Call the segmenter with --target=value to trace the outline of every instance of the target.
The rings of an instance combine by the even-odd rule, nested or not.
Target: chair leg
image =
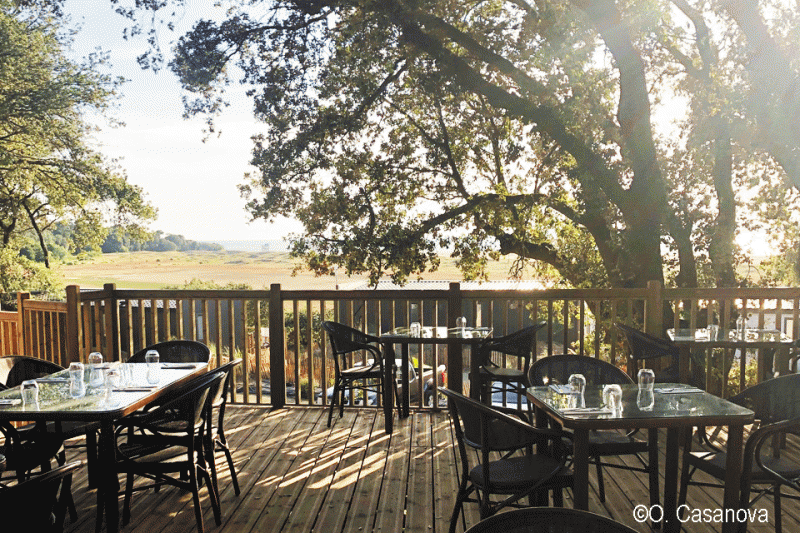
[[[336,404],[339,399],[339,383],[338,378],[334,385],[334,389],[331,400],[330,404],[328,422],[326,427],[331,427],[333,414],[334,409]]]
[[[467,489],[467,481],[466,476],[461,476],[463,477],[461,485],[460,485],[453,511],[451,517],[449,528],[449,533],[455,533],[459,515],[461,515],[463,511],[463,503],[468,495],[469,491]]]
[[[203,517],[200,505],[199,492],[199,488],[197,476],[197,467],[193,468],[190,468],[189,477],[189,481],[191,489],[197,526],[198,533],[204,533]]]
[[[216,485],[212,483],[212,481],[207,470],[201,468],[200,471],[207,485],[215,520],[217,526],[221,525],[221,515],[219,495]]]
[[[130,520],[130,507],[131,499],[133,488],[134,477],[132,473],[128,473],[126,479],[126,485],[123,508],[123,512],[122,521],[123,525],[127,525]]]
[[[228,446],[224,435],[221,434],[216,442],[220,446],[226,457],[231,477],[232,482],[234,487],[235,495],[240,496],[240,488],[238,482],[237,475],[231,453]]]
[[[781,501],[781,486],[777,485],[774,489],[774,503],[775,525],[775,533],[782,533]]]
[[[87,473],[88,479],[88,484],[89,488],[97,488],[97,471],[96,473],[98,459],[97,432],[93,430],[89,430],[86,434]]]
[[[599,455],[594,457],[596,467],[598,486],[598,490],[600,502],[603,503],[605,502],[605,494],[603,474],[602,470],[601,459]]]

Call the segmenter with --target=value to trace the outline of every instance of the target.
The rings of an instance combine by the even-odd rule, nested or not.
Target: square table
[[[395,344],[401,344],[401,381],[403,393],[401,400],[402,404],[402,416],[408,417],[410,410],[408,374],[409,376],[409,344],[427,344],[436,345],[445,344],[458,348],[458,350],[450,350],[448,354],[448,379],[450,388],[461,391],[461,375],[455,376],[450,370],[457,367],[451,359],[461,354],[461,347],[465,345],[472,346],[473,350],[492,334],[492,328],[484,327],[447,328],[443,327],[421,327],[419,333],[412,335],[410,327],[399,327],[380,335],[380,339],[384,352],[384,362],[385,382],[383,403],[385,418],[385,427],[386,433],[392,433],[393,427],[392,411],[394,403],[394,399],[389,386],[394,378],[393,373],[393,368],[396,357],[394,348]],[[473,352],[471,359],[471,363],[473,375],[477,368],[477,358]]]
[[[574,494],[575,508],[588,510],[588,443],[590,431],[604,429],[648,429],[651,444],[657,444],[658,428],[667,428],[665,475],[663,508],[665,513],[663,528],[664,533],[679,532],[681,524],[676,517],[680,432],[686,430],[683,439],[691,438],[691,428],[697,426],[728,426],[726,477],[723,505],[724,509],[737,509],[739,505],[740,482],[742,473],[743,427],[755,419],[752,411],[705,392],[663,393],[658,391],[670,388],[696,390],[685,385],[657,384],[654,404],[651,409],[640,408],[637,401],[638,385],[623,385],[622,412],[594,414],[589,411],[578,414],[565,409],[569,406],[569,395],[560,393],[550,387],[532,387],[527,390],[527,396],[536,409],[536,425],[541,426],[547,425],[548,417],[565,428],[573,431],[574,461]],[[602,406],[602,384],[586,387],[585,404],[589,408]],[[735,522],[723,525],[723,532],[734,532],[738,526]]]
[[[128,391],[111,392],[107,397],[104,387],[87,387],[86,395],[79,398],[71,398],[69,390],[69,371],[65,370],[37,380],[39,384],[39,400],[37,409],[20,405],[0,405],[0,420],[13,421],[95,421],[100,423],[100,437],[98,445],[98,478],[97,499],[98,527],[105,509],[107,530],[112,533],[119,530],[118,481],[115,463],[114,421],[134,412],[155,400],[168,391],[178,387],[206,371],[208,363],[186,363],[176,364],[162,363],[159,383],[152,389],[134,389],[135,385],[146,386],[147,363],[125,363],[132,367],[133,384]],[[21,397],[20,388],[16,387],[0,392],[0,399],[17,399]],[[86,365],[86,382],[91,368]],[[110,364],[106,363],[101,367],[108,368]]]
[[[682,380],[686,383],[691,348],[695,346],[702,348],[716,347],[725,348],[738,348],[743,350],[745,357],[747,349],[769,348],[779,350],[782,357],[773,361],[773,376],[766,376],[765,369],[760,369],[758,380],[761,381],[770,377],[776,377],[788,371],[788,360],[789,348],[793,342],[792,338],[776,329],[765,329],[747,328],[743,330],[715,328],[679,328],[667,330],[667,334],[674,344],[678,346],[681,351],[680,363]]]

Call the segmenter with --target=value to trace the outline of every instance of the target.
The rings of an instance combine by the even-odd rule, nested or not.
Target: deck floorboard
[[[406,420],[395,420],[395,433],[389,437],[384,433],[382,418],[376,410],[348,409],[342,419],[336,418],[328,429],[326,409],[294,407],[278,410],[257,406],[229,406],[226,426],[242,493],[236,497],[222,453],[218,453],[222,515],[222,526],[216,526],[206,488],[200,490],[206,531],[228,533],[296,532],[357,533],[373,532],[392,533],[402,531],[436,533],[447,532],[457,486],[457,450],[447,414],[418,411]],[[191,495],[166,486],[157,493],[151,490],[133,494],[131,522],[121,531],[137,533],[180,533],[196,530]],[[641,532],[653,531],[648,524],[638,524],[633,518],[634,505],[649,503],[646,474],[618,469],[605,469],[606,502],[600,504],[594,467],[590,467],[590,510],[611,517]],[[73,524],[67,519],[67,533],[94,533],[97,491],[88,489],[85,468],[74,475],[73,490],[79,517]],[[723,491],[691,485],[687,503],[694,509],[718,509]],[[784,497],[784,531],[800,531],[800,503]],[[769,524],[750,523],[749,532],[774,532],[773,499],[765,496],[756,506],[768,510]],[[457,529],[459,533],[479,520],[476,506],[469,503]],[[720,524],[689,523],[684,530],[699,533],[720,531]],[[611,460],[634,465],[637,460],[629,456]],[[70,458],[82,458],[82,449],[69,449]],[[572,494],[565,492],[565,506],[572,507]],[[791,442],[787,453],[798,454],[797,446]],[[663,474],[663,437],[660,459]]]

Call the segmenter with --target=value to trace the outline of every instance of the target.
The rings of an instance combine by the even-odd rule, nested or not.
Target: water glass
[[[640,390],[646,390],[653,391],[654,387],[655,379],[655,375],[652,369],[643,368],[639,370],[638,375],[638,385]]]
[[[615,412],[620,412],[622,409],[622,390],[620,385],[616,384],[606,384],[603,389],[603,401],[605,406]]]
[[[38,402],[38,396],[39,390],[38,383],[34,380],[27,380],[22,382],[21,387],[22,406],[35,406]]]
[[[145,360],[147,364],[147,381],[151,384],[158,384],[160,380],[160,360],[158,352],[155,350],[148,350],[145,355]]]
[[[120,372],[118,368],[111,368],[107,370],[105,378],[105,386],[108,391],[119,388],[120,384],[121,377]]]
[[[568,379],[568,384],[572,390],[571,397],[571,407],[581,408],[585,407],[585,399],[584,395],[586,384],[586,378],[581,374],[571,374]]]
[[[712,324],[708,326],[709,338],[712,341],[718,340],[719,336],[719,326],[716,324]]]
[[[92,387],[99,387],[103,385],[105,380],[105,376],[102,368],[99,368],[103,361],[102,353],[97,352],[93,352],[89,354],[87,361],[90,367],[89,384]]]
[[[127,387],[133,385],[133,379],[132,366],[129,364],[124,364],[124,363],[119,366],[120,380],[120,387]]]
[[[70,385],[70,395],[74,398],[78,398],[84,396],[86,392],[84,377],[85,377],[83,364],[79,362],[72,362],[69,367]]]
[[[652,388],[650,389],[645,388],[645,389],[640,388],[638,392],[637,399],[637,404],[638,408],[642,411],[652,411],[654,406],[654,392]]]
[[[418,322],[412,322],[409,329],[411,338],[412,337],[420,337],[421,333],[421,324]]]
[[[466,333],[466,329],[467,321],[466,317],[462,316],[456,318],[456,328],[460,328],[460,332],[463,337]]]

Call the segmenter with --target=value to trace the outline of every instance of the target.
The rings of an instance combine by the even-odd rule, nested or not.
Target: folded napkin
[[[195,364],[189,363],[162,363],[161,367],[165,369],[193,369],[196,367]]]
[[[701,393],[705,392],[703,390],[695,387],[678,387],[674,388],[657,388],[653,391],[663,394],[682,394]]]
[[[17,405],[21,404],[21,399],[0,399],[0,406],[10,406]]]
[[[570,394],[574,391],[570,385],[560,385],[552,384],[548,387],[557,393],[562,394]]]
[[[615,412],[613,410],[608,408],[602,407],[591,407],[589,408],[564,408],[559,410],[564,414],[573,415],[599,415],[612,414]]]

